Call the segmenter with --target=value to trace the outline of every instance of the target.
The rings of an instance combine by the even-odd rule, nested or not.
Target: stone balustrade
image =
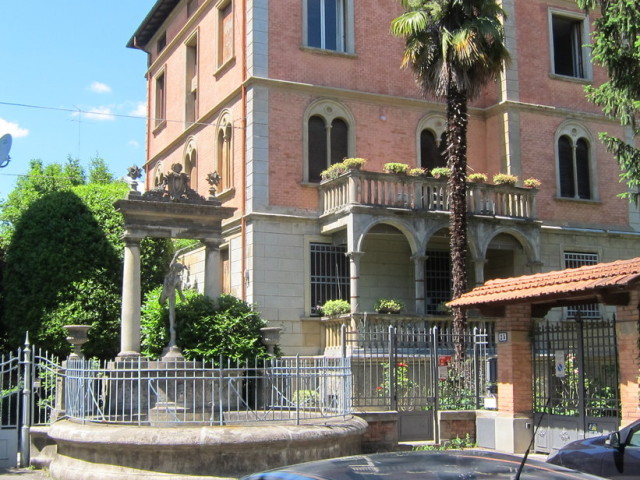
[[[415,210],[420,211],[449,212],[449,206],[447,181],[430,177],[416,177],[404,175],[379,173],[359,170],[351,170],[337,178],[325,181],[320,185],[321,209],[323,215],[340,212],[341,210],[354,205]],[[500,185],[469,183],[467,193],[467,203],[469,214],[524,219],[535,219],[536,214],[535,198],[537,191],[533,189]]]

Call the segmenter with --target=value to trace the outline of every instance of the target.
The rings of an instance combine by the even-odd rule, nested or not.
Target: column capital
[[[221,238],[207,238],[205,239],[201,239],[201,243],[208,249],[214,249],[216,250],[220,248],[220,246],[223,242]]]
[[[352,260],[356,260],[360,258],[366,252],[358,251],[350,251],[344,254]]]
[[[424,254],[415,254],[410,257],[414,262],[423,262],[427,260],[429,256]]]

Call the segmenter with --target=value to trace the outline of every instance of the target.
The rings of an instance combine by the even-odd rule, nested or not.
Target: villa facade
[[[400,2],[341,0],[158,0],[127,45],[147,52],[148,112],[146,189],[161,185],[165,174],[178,162],[190,176],[192,188],[207,196],[209,173],[218,172],[217,198],[236,213],[222,224],[221,289],[255,304],[270,325],[282,327],[281,346],[285,353],[322,354],[329,340],[317,306],[338,297],[350,301],[352,313],[371,312],[378,297],[402,299],[410,316],[443,318],[442,304],[450,299],[447,183],[429,176],[415,177],[382,172],[385,162],[399,162],[427,169],[443,165],[441,146],[446,123],[444,102],[422,96],[410,71],[400,67],[404,41],[390,35],[390,21],[402,13]],[[596,138],[603,130],[624,137],[625,132],[585,99],[584,86],[604,82],[605,72],[591,63],[588,42],[593,20],[570,0],[502,0],[507,16],[505,28],[511,62],[499,80],[486,86],[469,107],[468,171],[488,174],[488,184],[469,184],[469,286],[489,280],[636,257],[640,240],[640,217],[634,205],[618,196],[626,191],[616,162]],[[324,181],[319,173],[346,157],[367,158],[364,168]],[[507,173],[519,177],[514,187],[490,184],[494,174]],[[583,316],[608,316],[614,307],[591,305],[581,311]],[[203,287],[202,273],[196,262],[190,268],[192,286]],[[546,318],[557,319],[573,315],[570,307],[551,309]],[[538,178],[542,184],[536,189],[524,188],[523,179]]]

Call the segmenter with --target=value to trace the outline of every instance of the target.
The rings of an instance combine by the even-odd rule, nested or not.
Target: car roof
[[[462,451],[423,451],[399,452],[352,456],[304,463],[252,475],[242,480],[384,480],[388,479],[399,480],[434,480],[513,479],[522,461],[522,457],[478,450],[464,450]],[[528,459],[522,471],[520,480],[531,480],[535,479],[558,480],[599,479],[600,477],[577,472],[536,460]]]

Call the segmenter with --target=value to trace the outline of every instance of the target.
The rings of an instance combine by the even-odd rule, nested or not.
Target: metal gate
[[[3,354],[0,359],[0,468],[9,468],[17,466],[28,466],[30,462],[30,426],[35,425],[47,425],[53,410],[56,382],[61,368],[57,359],[40,350],[33,350],[27,339],[24,349]]]
[[[463,362],[453,363],[454,351],[453,332],[450,322],[400,322],[393,326],[371,325],[356,332],[348,332],[345,340],[346,348],[352,359],[353,385],[352,403],[354,410],[366,411],[377,410],[398,411],[398,437],[399,441],[420,440],[430,440],[439,441],[437,414],[438,410],[474,410],[482,407],[485,396],[490,394],[491,372],[495,372],[494,347],[486,328],[472,327],[464,336],[466,354]]]
[[[619,398],[615,322],[615,317],[611,320],[580,319],[579,315],[574,319],[555,323],[539,322],[534,326],[534,422],[540,425],[535,436],[535,451],[548,453],[578,439],[605,434],[618,429],[620,402]]]

